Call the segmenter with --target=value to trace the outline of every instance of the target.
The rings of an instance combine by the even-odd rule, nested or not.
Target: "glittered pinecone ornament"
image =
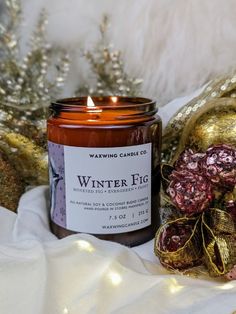
[[[179,159],[175,162],[174,167],[177,170],[187,170],[192,172],[199,173],[201,170],[201,161],[205,155],[204,153],[194,153],[192,149],[189,148],[182,152],[178,158]]]
[[[191,215],[203,212],[206,208],[207,209],[214,198],[214,195],[211,184],[204,176],[185,170],[178,171],[174,170],[170,176],[170,183],[168,187],[167,191],[174,205],[183,213],[187,215]]]
[[[231,146],[222,144],[212,146],[207,149],[206,154],[202,161],[202,166],[203,174],[211,181],[213,185],[220,186],[233,189],[236,184],[236,149]]]

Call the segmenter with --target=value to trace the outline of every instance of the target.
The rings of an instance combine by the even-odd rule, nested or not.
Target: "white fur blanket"
[[[111,17],[110,40],[116,48],[122,50],[126,69],[129,75],[143,79],[143,95],[155,98],[162,104],[181,95],[191,92],[219,74],[224,74],[232,71],[235,67],[236,29],[236,0],[230,0],[147,0],[69,0],[23,0],[25,23],[22,31],[26,38],[31,32],[37,16],[41,8],[45,7],[49,14],[49,36],[50,40],[71,50],[73,57],[73,64],[68,93],[78,84],[78,79],[82,83],[88,76],[88,68],[84,61],[79,56],[79,49],[91,47],[98,37],[98,26],[105,12]]]

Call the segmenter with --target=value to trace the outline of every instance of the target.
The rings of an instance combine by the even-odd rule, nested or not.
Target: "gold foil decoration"
[[[199,263],[202,256],[201,244],[200,221],[199,219],[193,218],[182,217],[171,221],[166,223],[160,227],[156,234],[154,246],[155,253],[159,258],[161,263],[166,267],[172,269],[184,269],[188,267],[191,267]],[[190,236],[183,246],[178,249],[179,250],[173,251],[165,251],[160,247],[162,235],[166,233],[166,229],[172,225],[181,225],[185,225],[192,226],[192,231]]]

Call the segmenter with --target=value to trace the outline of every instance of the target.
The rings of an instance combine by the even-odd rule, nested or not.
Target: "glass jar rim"
[[[147,113],[148,112],[154,114],[158,111],[157,107],[156,102],[148,98],[140,97],[116,96],[95,96],[91,97],[95,105],[92,107],[87,106],[87,96],[82,96],[80,97],[65,98],[56,100],[51,103],[51,109],[63,111],[76,112],[92,112],[98,110],[113,110],[130,109],[135,108]]]

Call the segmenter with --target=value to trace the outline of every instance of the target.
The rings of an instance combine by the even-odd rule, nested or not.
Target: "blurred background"
[[[177,97],[192,92],[213,78],[221,74],[227,74],[235,69],[236,27],[236,4],[234,0],[221,1],[221,0],[148,0],[122,0],[118,1],[112,0],[69,0],[31,0],[21,0],[23,20],[18,29],[21,40],[22,55],[26,53],[28,40],[31,36],[42,9],[46,11],[48,23],[46,30],[48,41],[57,47],[61,47],[67,50],[70,56],[71,67],[64,91],[64,95],[71,95],[74,90],[85,85],[92,87],[96,90],[97,77],[83,53],[90,50],[94,55],[101,40],[101,33],[99,28],[105,15],[109,18],[105,32],[106,44],[111,50],[120,52],[125,72],[131,78],[138,79],[142,95],[157,99],[159,104],[163,105]],[[4,12],[1,0],[1,11],[4,16]]]

